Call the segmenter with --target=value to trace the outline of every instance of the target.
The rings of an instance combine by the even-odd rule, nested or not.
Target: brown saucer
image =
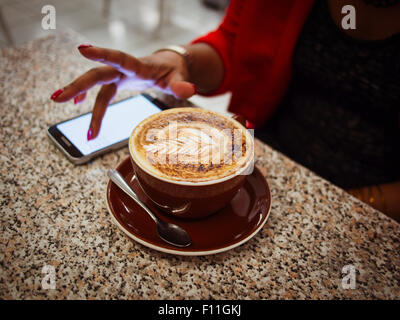
[[[172,254],[196,256],[214,254],[226,251],[241,245],[250,239],[263,227],[269,216],[271,205],[271,200],[269,187],[264,177],[256,167],[251,175],[247,176],[244,184],[232,200],[229,205],[212,215],[202,219],[191,220],[175,218],[162,212],[154,207],[141,189],[136,180],[132,178],[134,171],[130,160],[128,157],[116,168],[129,183],[141,200],[161,218],[168,222],[171,222],[180,226],[186,230],[192,239],[192,245],[185,248],[178,248],[166,243],[157,236],[155,222],[132,199],[109,180],[107,188],[107,205],[113,219],[119,228],[134,240],[146,246],[156,250]]]

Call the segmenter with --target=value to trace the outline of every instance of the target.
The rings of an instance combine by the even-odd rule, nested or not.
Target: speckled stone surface
[[[268,180],[272,194],[272,208],[269,221],[255,237],[240,247],[218,255],[199,257],[181,257],[157,252],[132,241],[112,223],[105,204],[106,170],[117,166],[128,154],[127,148],[104,156],[87,165],[73,166],[45,135],[47,126],[90,110],[96,91],[90,93],[86,102],[78,107],[71,103],[55,104],[49,98],[52,92],[66,84],[92,65],[79,56],[76,47],[80,42],[76,35],[63,34],[55,37],[43,38],[17,48],[8,48],[0,51],[0,201],[1,205],[0,266],[0,298],[7,299],[226,299],[355,299],[400,299],[400,231],[399,224],[353,198],[341,190],[263,144],[256,141],[256,163]],[[342,289],[342,268],[350,263],[356,269],[356,289]],[[56,273],[56,289],[42,289],[42,268],[46,265],[54,266]]]

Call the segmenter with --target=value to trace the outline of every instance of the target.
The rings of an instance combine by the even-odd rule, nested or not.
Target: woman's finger
[[[165,79],[168,84],[168,87],[175,97],[176,97],[180,99],[186,99],[196,94],[197,90],[196,86],[193,84],[184,80],[183,76],[179,73],[178,72],[174,72],[170,74]]]
[[[74,97],[74,103],[75,105],[79,104],[85,100],[86,96],[86,92],[87,94],[86,90],[85,92]]]
[[[92,114],[91,122],[89,128],[87,135],[88,140],[94,139],[98,135],[100,130],[101,124],[103,118],[107,107],[115,95],[117,90],[117,85],[114,83],[110,83],[112,84],[103,85],[98,94],[95,103]]]
[[[146,76],[146,72],[142,67],[142,63],[136,58],[128,54],[118,50],[97,47],[91,46],[78,47],[81,54],[85,57],[91,60],[104,63],[112,67],[129,76],[131,76],[134,74],[139,74],[144,77]]]
[[[117,70],[108,66],[91,69],[79,77],[71,83],[62,89],[56,91],[52,96],[53,101],[58,102],[63,102],[67,101],[76,96],[82,94],[92,87],[97,84],[107,84],[111,83],[116,82],[120,79],[122,74]]]

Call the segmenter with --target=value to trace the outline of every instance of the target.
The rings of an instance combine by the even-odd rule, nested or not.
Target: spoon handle
[[[139,205],[145,210],[156,223],[159,222],[157,218],[143,202],[139,199],[137,195],[127,183],[123,177],[122,177],[118,171],[114,170],[109,170],[108,173],[109,178],[122,190],[127,194]]]

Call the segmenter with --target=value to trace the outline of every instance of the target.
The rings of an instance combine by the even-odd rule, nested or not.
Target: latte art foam
[[[146,151],[146,158],[152,163],[165,163],[167,162],[176,164],[177,162],[195,165],[208,163],[221,164],[225,156],[225,162],[230,159],[231,143],[231,129],[224,130],[218,129],[208,124],[200,122],[195,122],[188,124],[183,124],[176,122],[172,122],[162,129],[154,129],[155,133],[147,132],[146,139],[147,144],[143,146]],[[238,134],[242,132],[237,128]]]
[[[178,108],[161,112],[146,119],[135,129],[131,137],[130,146],[137,161],[144,167],[158,176],[168,179],[193,182],[215,180],[232,174],[241,169],[249,158],[249,154],[252,150],[252,139],[245,128],[235,121],[222,116],[216,113],[197,108]]]

